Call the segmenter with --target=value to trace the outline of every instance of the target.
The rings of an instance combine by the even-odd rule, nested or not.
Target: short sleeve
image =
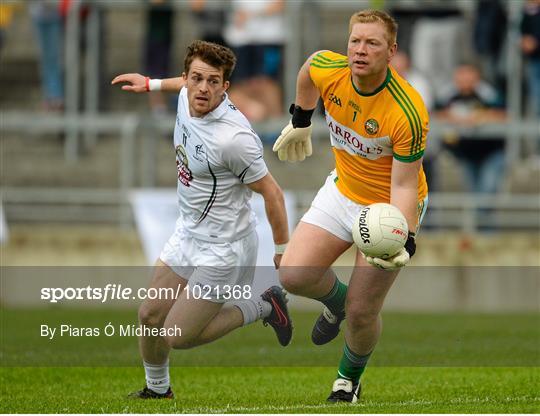
[[[223,160],[227,168],[240,179],[241,182],[247,184],[254,182],[262,178],[268,173],[268,169],[263,158],[263,148],[262,144],[257,136],[248,132],[238,132],[227,144],[223,150]]]
[[[427,135],[429,128],[429,119],[426,111],[421,112],[416,109],[408,108],[401,119],[395,126],[393,136],[393,157],[399,161],[411,163],[421,158],[425,152]]]
[[[311,79],[316,87],[321,91],[325,90],[326,83],[334,80],[336,74],[348,68],[348,61],[346,56],[330,51],[323,51],[312,57],[309,70]]]

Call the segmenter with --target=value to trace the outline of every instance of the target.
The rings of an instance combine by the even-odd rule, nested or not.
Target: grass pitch
[[[128,400],[126,394],[143,386],[144,374],[138,357],[136,339],[126,337],[70,337],[48,340],[38,336],[41,323],[52,325],[62,322],[80,326],[102,326],[110,321],[130,323],[134,318],[134,311],[44,310],[2,310],[0,385],[1,389],[0,412],[5,413],[367,413],[538,413],[540,409],[540,317],[536,314],[502,315],[428,314],[386,314],[383,337],[364,376],[361,402],[354,405],[326,404],[342,349],[342,337],[323,347],[312,346],[309,336],[316,313],[294,312],[295,336],[291,345],[284,349],[278,345],[271,330],[258,324],[236,331],[215,343],[188,351],[174,351],[171,358],[171,382],[176,395],[174,400],[146,401]]]
[[[334,405],[325,402],[335,375],[335,368],[272,367],[258,368],[217,367],[193,368],[171,368],[172,384],[177,397],[173,400],[139,401],[125,398],[126,393],[143,385],[143,370],[135,368],[2,368],[2,402],[0,409],[3,413],[257,413],[537,413],[540,409],[538,369],[514,368],[370,368],[363,377],[364,391],[360,402],[354,405]]]

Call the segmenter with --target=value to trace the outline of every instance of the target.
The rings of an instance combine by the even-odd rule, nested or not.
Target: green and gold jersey
[[[422,157],[425,149],[429,118],[424,104],[418,92],[412,88],[408,82],[398,75],[393,68],[389,67],[386,79],[377,90],[369,94],[362,94],[353,83],[346,56],[330,51],[324,51],[313,57],[310,67],[310,76],[319,91],[325,107],[326,119],[330,132],[330,138],[335,158],[338,178],[336,184],[341,193],[356,202],[365,205],[378,202],[390,202],[391,171],[393,158],[403,162],[413,162]],[[425,175],[421,168],[418,184],[418,202],[423,201],[427,194],[427,185]]]

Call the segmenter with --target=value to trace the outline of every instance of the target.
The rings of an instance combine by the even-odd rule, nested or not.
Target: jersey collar
[[[204,116],[201,120],[210,121],[220,119],[227,111],[228,107],[230,103],[227,93],[224,93],[224,96],[222,101],[218,107],[217,107],[212,111]]]
[[[391,72],[390,67],[387,67],[387,74],[385,79],[381,85],[372,92],[370,93],[362,93],[357,87],[354,83],[352,76],[352,73],[350,79],[353,87],[357,94],[364,97],[376,95],[378,93],[383,90],[390,81],[392,77],[392,73]]]

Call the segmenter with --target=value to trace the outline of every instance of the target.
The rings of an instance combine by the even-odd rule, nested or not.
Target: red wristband
[[[149,85],[150,79],[149,77],[145,77],[145,87],[147,92],[151,91],[150,90],[150,86]]]

